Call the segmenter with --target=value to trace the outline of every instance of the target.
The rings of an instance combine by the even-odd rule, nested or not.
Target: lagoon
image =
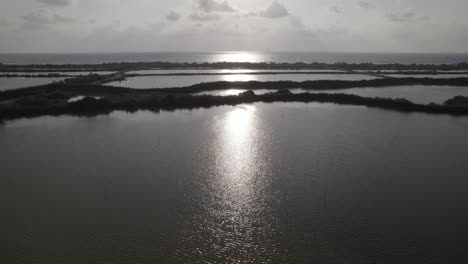
[[[468,258],[465,248],[468,231],[468,192],[468,141],[464,140],[468,126],[468,118],[414,113],[403,113],[356,106],[339,106],[331,104],[276,103],[272,104],[257,103],[238,106],[156,113],[143,111],[133,113],[119,112],[93,117],[58,116],[8,121],[0,125],[0,166],[3,172],[0,192],[3,214],[5,250],[19,262],[52,263],[101,263],[106,262],[153,263],[178,263],[189,259],[195,263],[219,263],[227,260],[234,263],[461,263]]]

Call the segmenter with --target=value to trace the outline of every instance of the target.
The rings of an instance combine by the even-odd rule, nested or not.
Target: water
[[[436,78],[441,79],[460,78],[468,78],[468,75],[466,74],[445,74],[429,75],[420,74],[414,75],[396,74],[387,74],[388,76],[398,78]]]
[[[442,104],[447,100],[459,95],[466,96],[468,97],[468,87],[444,86],[429,86],[415,85],[413,86],[403,86],[381,87],[371,87],[346,89],[330,90],[317,91],[301,89],[290,89],[290,92],[295,93],[337,93],[352,94],[372,98],[376,97],[397,99],[398,98],[404,98],[413,102],[421,104],[436,103]],[[240,94],[247,91],[246,89],[240,89],[232,88],[234,89],[221,90],[205,91],[193,94],[196,95],[232,96]],[[259,95],[279,91],[274,89],[272,90],[260,89],[258,90],[254,90],[255,94]]]
[[[207,74],[207,73],[214,74],[247,74],[267,72],[312,72],[316,73],[325,72],[334,72],[339,73],[344,71],[336,70],[327,70],[323,69],[317,70],[298,70],[292,69],[288,70],[266,69],[207,69],[174,69],[168,70],[154,69],[149,70],[145,70],[131,71],[127,74],[182,74],[180,73],[189,74],[198,74],[202,73]]]
[[[357,70],[357,72],[365,72],[378,73],[382,73],[391,75],[395,75],[407,76],[403,74],[399,74],[402,70]],[[450,71],[434,71],[438,74],[445,74],[449,73],[455,74],[453,73],[460,74],[468,72],[465,70],[452,70]],[[427,72],[427,70],[403,70],[405,72],[409,72],[418,73]]]
[[[73,97],[68,99],[67,102],[70,103],[77,102],[82,100],[87,96],[75,96]],[[98,100],[101,99],[101,97],[95,96],[91,98],[98,99]]]
[[[57,74],[74,76],[85,75],[94,74],[98,74],[102,75],[107,74],[112,74],[116,72],[108,71],[86,72],[65,72],[55,71],[57,72],[52,71],[50,72],[1,72],[0,75],[2,74],[19,75],[40,75]]]
[[[416,85],[412,86],[404,86],[382,87],[377,88],[373,87],[363,88],[357,88],[338,90],[328,90],[322,92],[329,93],[338,93],[353,94],[361,96],[375,98],[373,97],[392,98],[394,99],[399,98],[404,98],[413,102],[422,104],[435,103],[443,104],[447,100],[459,95],[468,96],[468,87],[444,86],[429,86]]]
[[[232,88],[234,89],[219,90],[205,91],[192,94],[195,95],[203,95],[222,96],[231,96],[238,95],[249,90],[245,89],[238,89]],[[278,90],[266,89],[256,89],[258,90],[254,90],[255,94],[259,95],[276,92]],[[307,91],[301,89],[293,89],[292,92],[302,93]]]
[[[137,89],[154,88],[184,87],[202,83],[222,81],[234,82],[259,81],[263,82],[270,81],[295,81],[300,82],[310,80],[367,80],[376,79],[377,77],[367,75],[355,74],[283,74],[261,75],[239,74],[235,74],[233,75],[204,75],[182,76],[148,76],[130,77],[123,81],[119,81],[108,83],[107,85],[113,86],[135,88]]]
[[[280,63],[285,62],[291,63],[300,62],[310,63],[314,62],[331,63],[341,62],[354,63],[365,63],[367,62],[380,64],[384,63],[419,64],[451,64],[455,63],[468,62],[468,54],[435,54],[413,53],[337,53],[311,52],[239,52],[185,53],[175,53],[171,52],[161,53],[100,53],[88,54],[84,53],[66,54],[0,54],[0,63],[19,64],[93,64],[115,62],[149,62],[156,61],[179,62],[272,62]]]
[[[14,77],[12,78],[0,78],[0,91],[3,91],[16,89],[42,85],[48,84],[64,80],[66,78],[32,78],[18,77]]]
[[[91,118],[64,117],[45,117],[8,122],[0,126],[0,165],[2,172],[0,191],[2,215],[3,262],[8,263],[396,263],[464,263],[468,257],[466,246],[468,242],[468,179],[466,175],[468,164],[467,118],[443,115],[409,114],[362,107],[292,103],[288,104],[261,104],[159,113],[141,112],[130,114],[119,112]]]

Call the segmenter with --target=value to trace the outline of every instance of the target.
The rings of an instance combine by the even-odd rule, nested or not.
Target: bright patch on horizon
[[[256,63],[261,61],[261,59],[259,55],[251,52],[232,52],[228,53],[225,53],[219,54],[219,58],[218,61],[227,62],[245,62]]]

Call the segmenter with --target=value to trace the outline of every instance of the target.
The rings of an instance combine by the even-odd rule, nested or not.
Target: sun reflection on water
[[[219,73],[232,74],[244,74],[255,73],[255,70],[245,69],[224,69],[219,71],[221,72]]]
[[[234,263],[268,263],[275,251],[274,235],[276,214],[272,207],[273,192],[271,188],[271,167],[268,156],[268,140],[255,106],[251,105],[241,105],[220,116],[214,128],[214,137],[208,142],[214,142],[201,152],[200,159],[216,165],[207,168],[200,164],[201,168],[197,173],[198,181],[202,182],[199,187],[202,204],[197,210],[192,224],[198,229],[195,234],[190,235],[190,239],[196,241],[196,248],[191,250],[200,254],[200,258],[216,255],[217,259],[210,259],[215,263],[228,261]]]
[[[223,81],[232,82],[239,82],[254,81],[258,79],[257,77],[258,77],[257,75],[241,74],[233,74],[231,75],[223,75]]]
[[[233,184],[227,183],[235,188],[235,182],[230,182],[234,179],[239,179],[239,177],[247,178],[251,176],[253,168],[250,167],[254,165],[249,163],[254,159],[252,151],[254,149],[251,142],[252,138],[251,135],[254,128],[252,126],[253,119],[255,112],[255,107],[246,105],[237,108],[226,115],[224,127],[225,132],[223,138],[223,144],[226,150],[220,155],[225,159],[229,158],[229,162],[224,163],[225,169],[225,179]],[[245,194],[248,190],[242,190]]]
[[[220,91],[218,95],[223,96],[230,96],[237,95],[241,94],[241,93],[246,91],[247,90],[237,89],[231,89],[227,90],[224,90]]]
[[[253,52],[228,52],[226,53],[220,53],[217,57],[217,61],[222,62],[248,62],[253,63],[260,62],[262,59],[260,54]]]

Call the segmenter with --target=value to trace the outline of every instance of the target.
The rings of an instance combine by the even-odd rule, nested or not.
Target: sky
[[[468,53],[468,0],[236,0],[18,0],[0,0],[0,53],[35,52],[103,52],[230,51],[355,52],[441,52]]]

